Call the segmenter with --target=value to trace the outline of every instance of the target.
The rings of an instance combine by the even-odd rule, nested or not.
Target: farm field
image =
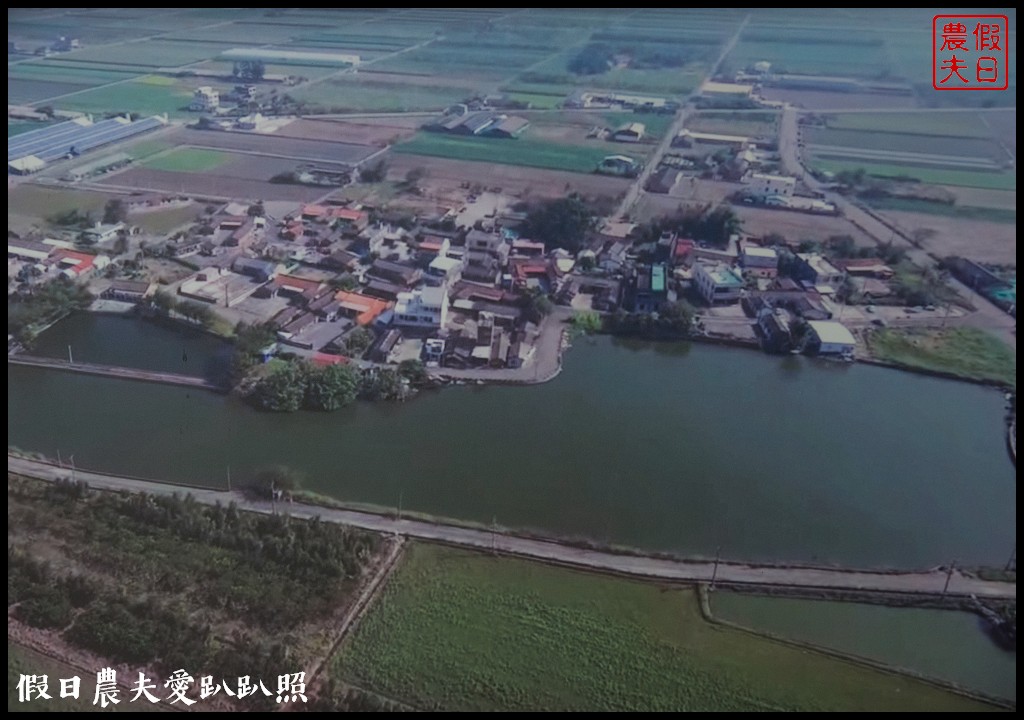
[[[977,113],[969,112],[945,112],[937,110],[933,112],[842,113],[831,114],[827,116],[827,124],[830,129],[858,130],[880,132],[890,132],[896,127],[909,134],[943,136],[962,138],[991,138],[991,132],[980,120]]]
[[[143,162],[142,166],[155,170],[185,173],[202,173],[218,168],[231,160],[232,156],[227,153],[213,150],[194,148],[176,148],[168,153],[156,156]]]
[[[629,186],[629,180],[611,176],[541,169],[523,166],[492,164],[410,154],[394,154],[390,157],[389,180],[402,181],[410,170],[423,169],[427,174],[424,182],[435,195],[463,198],[466,190],[461,189],[463,182],[490,188],[500,187],[506,194],[518,196],[545,197],[564,197],[566,193],[577,192],[589,198],[619,198]]]
[[[834,146],[870,150],[930,154],[1004,162],[1010,161],[1008,155],[995,141],[977,137],[954,137],[942,138],[932,135],[923,135],[912,132],[890,132],[854,130],[830,128],[808,128],[804,130],[805,141],[810,145]]]
[[[356,120],[350,121],[310,119],[297,119],[276,130],[273,136],[279,138],[286,137],[304,140],[315,140],[377,146],[382,147],[386,145],[412,136],[423,119],[415,118],[415,122],[406,122],[402,125],[403,118],[395,118],[367,119],[361,122]]]
[[[778,134],[778,113],[768,112],[760,113],[717,111],[706,111],[692,114],[686,121],[686,128],[701,132],[752,137],[762,136],[773,137]]]
[[[166,139],[178,145],[279,157],[306,162],[325,163],[357,163],[376,152],[377,148],[348,142],[332,141],[327,142],[286,137],[275,134],[262,134],[197,130],[185,128],[168,135]]]
[[[210,172],[192,174],[141,167],[135,167],[100,179],[101,184],[113,188],[172,193],[183,193],[187,188],[188,194],[200,197],[221,198],[253,202],[267,200],[275,200],[293,202],[308,202],[318,199],[328,192],[330,188],[270,183],[268,179],[279,172],[294,168],[294,164],[272,158],[249,158],[236,160],[218,169],[221,174]],[[253,166],[245,165],[246,160],[253,162]],[[246,172],[257,169],[258,173]]]
[[[865,202],[876,209],[917,213],[970,220],[1015,224],[1016,218],[1016,212],[1014,208],[1004,208],[973,206],[930,201],[921,199],[885,196],[877,198],[866,198]]]
[[[393,147],[393,153],[433,156],[471,161],[508,164],[584,173],[592,173],[603,158],[612,154],[630,154],[625,147],[604,143],[593,147],[567,146],[541,140],[534,140],[523,137],[513,140],[490,138],[467,138],[420,131],[413,139]]]
[[[982,705],[906,677],[878,672],[704,621],[693,588],[670,587],[573,571],[520,560],[414,543],[382,595],[334,661],[332,676],[421,708],[469,711],[508,710],[756,710],[981,709]]]
[[[136,79],[114,85],[99,87],[55,100],[53,104],[60,109],[99,114],[110,112],[135,112],[144,115],[167,114],[173,117],[186,117],[190,116],[184,109],[190,104],[193,88],[183,84],[163,85]]]
[[[878,45],[871,45],[847,42],[833,33],[831,37],[821,39],[817,42],[808,42],[805,34],[802,40],[781,38],[777,29],[769,31],[753,29],[749,25],[739,42],[723,63],[722,70],[726,72],[742,71],[756,62],[764,60],[771,62],[773,72],[785,73],[874,78],[894,70],[885,53],[879,37],[863,37],[865,43],[875,41]]]
[[[966,327],[941,330],[919,331],[912,333],[877,330],[868,334],[867,343],[872,355],[880,359],[911,367],[942,372],[947,372],[966,377],[993,380],[1015,387],[1016,379],[1016,353],[999,339],[981,330]]]
[[[181,207],[151,210],[144,212],[133,213],[130,217],[130,222],[140,227],[148,233],[159,235],[165,235],[180,226],[193,221],[201,214],[201,209],[193,204]]]
[[[999,220],[987,215],[975,218],[953,217],[902,210],[882,210],[882,214],[900,229],[909,235],[918,231],[931,231],[921,245],[930,252],[940,257],[951,255],[963,256],[976,261],[1017,266],[1017,246],[1015,221],[1008,219],[1005,215]],[[1011,211],[991,211],[1006,213]]]
[[[903,95],[876,93],[862,93],[828,92],[816,90],[806,90],[765,86],[760,93],[764,99],[776,102],[785,102],[809,110],[837,110],[867,108],[884,110],[917,107],[915,97],[910,93]]]
[[[419,110],[439,111],[471,94],[464,85],[449,85],[444,77],[435,77],[436,84],[428,85],[410,82],[406,84],[363,79],[350,76],[342,76],[314,84],[297,87],[290,94],[297,100],[304,102],[312,108],[335,113],[352,112],[397,112]]]
[[[29,224],[40,224],[47,218],[74,210],[83,213],[100,213],[110,196],[103,193],[75,190],[49,188],[28,184],[23,184],[8,191],[9,225],[11,230]]]
[[[918,167],[908,164],[894,164],[870,161],[843,159],[827,159],[813,156],[810,164],[818,171],[837,173],[844,171],[855,171],[861,168],[869,175],[884,178],[913,178],[923,183],[1000,190],[1015,190],[1015,172],[1005,171],[981,171],[926,167]]]
[[[220,53],[235,46],[232,42],[202,42],[202,43],[156,39],[122,45],[115,45],[88,47],[69,56],[79,63],[106,63],[114,65],[122,65],[128,68],[141,68],[178,67],[216,58]]]

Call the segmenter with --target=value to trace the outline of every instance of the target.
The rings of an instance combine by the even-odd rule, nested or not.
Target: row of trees
[[[21,343],[30,343],[35,337],[39,327],[44,326],[57,320],[77,309],[85,309],[92,303],[93,297],[86,288],[62,276],[50,282],[33,288],[31,294],[10,296],[8,303],[8,332],[16,337]]]
[[[263,409],[278,412],[294,412],[302,409],[328,411],[337,410],[350,404],[358,398],[369,400],[400,400],[406,398],[413,388],[425,385],[430,379],[421,362],[417,360],[404,361],[396,368],[372,368],[362,371],[350,365],[338,364],[319,368],[304,360],[297,359],[289,361],[278,361],[256,384],[250,397]]]
[[[686,301],[664,303],[658,312],[646,313],[630,313],[620,309],[605,318],[605,327],[610,333],[653,339],[675,339],[688,337],[693,328],[695,314],[693,308]]]
[[[152,307],[162,314],[169,317],[176,315],[184,319],[208,328],[213,325],[217,317],[211,306],[205,303],[191,300],[180,300],[170,293],[159,289],[154,295],[152,302]]]
[[[722,205],[713,208],[709,205],[701,207],[689,207],[679,210],[674,214],[651,222],[645,227],[640,239],[643,242],[654,242],[664,232],[674,232],[683,237],[691,238],[719,248],[726,247],[731,236],[740,232],[741,221],[732,208]]]

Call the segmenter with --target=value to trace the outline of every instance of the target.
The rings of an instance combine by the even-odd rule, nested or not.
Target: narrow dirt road
[[[261,513],[284,512],[299,518],[319,517],[321,521],[343,524],[372,530],[580,567],[673,581],[711,581],[713,577],[720,583],[942,595],[948,574],[940,570],[901,572],[886,572],[832,568],[778,567],[730,563],[716,563],[704,560],[686,561],[612,553],[581,548],[552,541],[526,538],[484,530],[395,518],[381,515],[290,503],[279,503],[275,509],[270,503],[248,500],[242,493],[193,488],[64,468],[50,464],[8,455],[8,472],[50,481],[73,476],[95,488],[117,491],[144,492],[158,495],[191,494],[200,502],[208,504],[235,502],[242,509]],[[1013,599],[1017,596],[1015,584],[980,580],[954,571],[948,578],[947,595]]]

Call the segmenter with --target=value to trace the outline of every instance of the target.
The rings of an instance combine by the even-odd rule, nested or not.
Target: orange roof
[[[58,249],[52,258],[55,263],[60,264],[67,264],[71,266],[68,269],[72,270],[75,274],[80,274],[94,266],[95,256],[89,254],[67,249]]]
[[[336,218],[351,221],[358,221],[366,217],[366,213],[348,208],[332,208],[332,215]]]
[[[307,204],[302,207],[301,212],[302,216],[319,217],[326,215],[330,209],[322,205],[314,204]]]
[[[286,274],[278,274],[274,280],[275,284],[279,287],[286,287],[301,292],[314,291],[323,284],[318,281]]]
[[[323,367],[339,364],[347,364],[350,362],[349,358],[342,356],[319,352],[315,352],[310,361],[315,365]]]
[[[390,302],[349,291],[339,290],[335,295],[335,299],[346,309],[356,313],[356,324],[361,325],[368,325],[391,306]]]

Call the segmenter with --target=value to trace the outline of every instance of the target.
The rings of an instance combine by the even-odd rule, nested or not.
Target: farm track
[[[975,597],[1016,599],[1016,583],[984,581],[953,570],[893,571],[856,570],[828,567],[768,566],[702,560],[679,560],[594,550],[549,540],[524,537],[501,532],[385,516],[364,512],[289,503],[280,509],[294,517],[331,522],[383,533],[388,533],[527,558],[557,564],[625,575],[681,582],[714,582],[739,586],[770,586],[842,591],[894,592],[929,597]],[[269,514],[279,512],[275,504],[251,500],[242,493],[183,486],[89,471],[75,468],[75,478],[94,488],[119,492],[142,492],[160,495],[191,494],[196,501],[206,504],[234,503],[243,510]],[[54,464],[8,455],[8,472],[48,481],[69,477],[68,470]]]

